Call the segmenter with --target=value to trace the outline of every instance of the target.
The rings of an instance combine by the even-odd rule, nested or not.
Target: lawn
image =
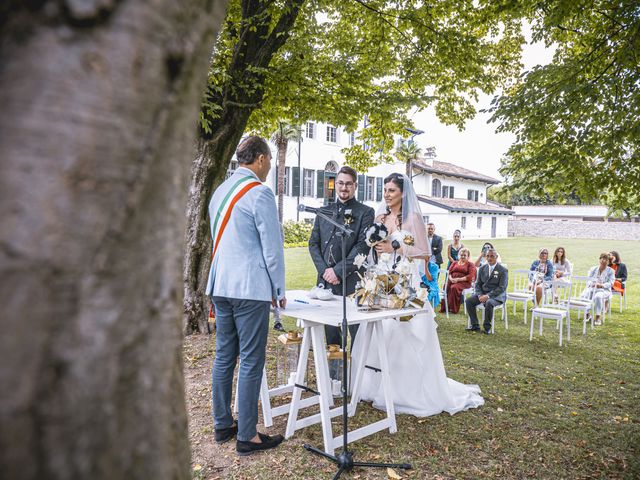
[[[486,403],[483,407],[454,415],[442,414],[426,418],[398,415],[398,434],[383,432],[355,442],[352,447],[359,461],[410,461],[414,468],[407,472],[397,471],[402,478],[640,478],[640,331],[639,312],[640,242],[519,238],[498,240],[493,243],[510,269],[527,268],[542,245],[553,251],[557,245],[564,246],[577,274],[585,274],[603,249],[617,250],[629,269],[628,308],[620,315],[615,299],[613,314],[604,325],[582,337],[580,324],[574,319],[570,344],[559,348],[555,331],[548,325],[544,335],[529,342],[529,327],[524,325],[521,308],[514,318],[510,307],[509,331],[497,319],[495,336],[472,335],[465,332],[466,320],[463,315],[437,316],[439,335],[448,376],[462,382],[480,384]],[[301,430],[275,452],[239,459],[234,455],[233,445],[216,446],[213,441],[208,402],[210,395],[209,371],[213,349],[213,337],[191,336],[185,343],[185,364],[195,476],[199,478],[332,478],[333,465],[302,450],[302,443],[322,446],[320,425]],[[286,249],[288,289],[309,288],[315,283],[315,270],[305,248]],[[351,429],[381,417],[381,413],[363,403],[350,423]],[[387,471],[353,470],[348,478],[388,478]],[[271,432],[283,433],[287,416],[277,418]],[[463,242],[477,255],[482,241]],[[274,349],[276,333],[270,333],[270,353]],[[340,423],[336,420],[333,433],[339,433]],[[274,360],[271,354],[269,363],[272,368]],[[288,319],[287,327],[295,325]]]

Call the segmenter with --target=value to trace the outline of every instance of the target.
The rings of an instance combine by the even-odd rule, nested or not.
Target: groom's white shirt
[[[218,247],[218,251],[210,269],[206,290],[206,295],[252,300],[269,301],[285,297],[285,276],[283,242],[282,232],[279,224],[274,194],[266,185],[260,185],[246,192],[235,205]],[[209,205],[209,214],[212,219],[226,195],[235,183],[244,176],[251,176],[259,181],[257,175],[247,168],[239,167],[234,174],[216,189]]]

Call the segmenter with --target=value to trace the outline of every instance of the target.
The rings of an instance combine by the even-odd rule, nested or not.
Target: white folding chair
[[[494,307],[491,320],[491,329],[490,333],[494,335],[495,329],[494,330],[495,322],[495,314],[496,310],[501,310],[502,318],[505,322],[505,329],[508,329],[508,320],[506,314],[505,304],[503,303]],[[481,303],[476,306],[476,310],[482,310],[482,317],[481,321],[484,326],[485,310],[485,305]],[[471,321],[469,316],[467,314],[467,321],[468,319],[467,327],[471,327]]]
[[[513,314],[516,315],[516,306],[519,302],[523,304],[524,312],[524,323],[527,324],[527,317],[528,303],[531,302],[535,307],[535,293],[529,290],[529,270],[513,270],[514,287],[512,291],[507,293],[506,301],[513,301]]]
[[[583,335],[586,335],[586,327],[587,323],[591,322],[591,330],[594,326],[593,319],[593,288],[589,286],[589,277],[583,276],[572,276],[571,281],[571,285],[569,289],[570,293],[566,301],[570,320],[570,314],[572,310],[576,310],[578,313],[578,320],[580,320],[580,315],[582,312]],[[586,315],[589,314],[590,318]]]
[[[626,281],[623,281],[622,284],[624,293],[619,292],[612,289],[612,296],[608,303],[609,305],[609,314],[611,314],[611,305],[613,297],[618,297],[619,301],[619,310],[621,314],[623,310],[623,302],[625,310],[627,307],[627,298]]]
[[[563,296],[557,298],[558,304],[554,303],[554,299],[549,289],[543,291],[542,301],[540,305],[533,308],[530,329],[530,341],[532,341],[535,322],[538,318],[540,323],[539,328],[539,334],[542,335],[543,321],[546,319],[556,320],[556,328],[559,333],[559,345],[563,346],[563,328],[566,323],[566,341],[570,342],[570,322],[568,302],[570,289],[564,289],[558,294]]]
[[[447,320],[449,317],[449,312],[447,292],[447,288],[449,272],[445,269],[440,269],[439,274],[444,272],[443,276],[444,280],[443,287],[439,291],[441,303],[443,300],[445,304],[445,309]]]
[[[462,290],[461,294],[462,298],[462,302],[464,309],[465,315],[467,314],[466,303],[466,299],[474,294],[475,290],[475,281],[471,283],[471,287],[466,289]]]

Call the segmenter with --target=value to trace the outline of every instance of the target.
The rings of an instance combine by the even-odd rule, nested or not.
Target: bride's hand
[[[375,247],[375,249],[378,254],[383,253],[389,253],[393,252],[393,249],[388,241],[382,241],[384,242],[377,243]]]

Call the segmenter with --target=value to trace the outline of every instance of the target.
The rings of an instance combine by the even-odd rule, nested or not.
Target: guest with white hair
[[[612,286],[615,280],[615,274],[612,268],[608,266],[610,259],[609,253],[601,253],[599,257],[599,264],[591,268],[588,275],[589,279],[587,287],[581,296],[594,300],[595,318],[594,325],[601,325],[601,317],[604,312],[606,303],[611,297],[611,292]]]

